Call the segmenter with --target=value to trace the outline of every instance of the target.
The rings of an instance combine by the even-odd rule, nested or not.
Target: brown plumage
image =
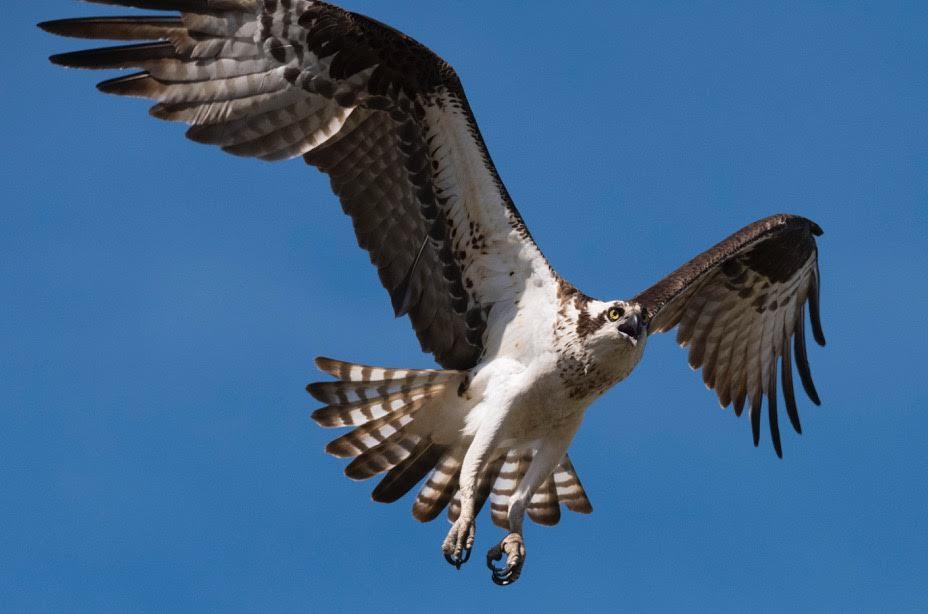
[[[328,175],[361,247],[367,250],[398,316],[408,315],[424,350],[433,353],[442,370],[387,369],[322,358],[316,364],[336,380],[309,384],[307,391],[326,405],[312,414],[321,427],[355,427],[327,444],[329,454],[351,459],[344,472],[354,480],[382,476],[371,497],[393,503],[429,475],[413,503],[413,516],[426,522],[446,510],[453,524],[442,547],[446,560],[458,567],[468,559],[474,536],[474,518],[488,500],[492,521],[511,533],[488,554],[490,561],[506,556],[505,568],[494,568],[493,581],[505,585],[518,578],[524,561],[523,512],[540,525],[557,524],[563,506],[585,514],[593,509],[566,453],[589,403],[636,368],[649,336],[678,327],[677,341],[689,349],[689,363],[737,416],[747,407],[755,446],[759,443],[763,398],[767,398],[769,431],[777,454],[782,454],[778,416],[778,386],[782,388],[786,414],[797,433],[800,427],[792,376],[793,362],[809,398],[819,404],[806,353],[804,329],[807,304],[814,339],[824,345],[819,313],[818,226],[805,218],[778,214],[745,227],[631,300],[598,301],[561,280],[537,248],[494,167],[456,73],[442,59],[411,38],[376,21],[315,0],[92,0],[100,3],[181,12],[179,17],[142,16],[71,19],[40,24],[48,31],[70,37],[137,42],[52,56],[53,63],[79,68],[140,70],[99,84],[102,92],[153,99],[154,117],[189,123],[188,138],[234,154],[270,161],[300,157]]]
[[[532,242],[489,157],[457,75],[446,62],[413,39],[371,19],[322,2],[258,2],[254,0],[178,0],[174,1],[116,0],[101,3],[152,9],[184,11],[182,17],[94,17],[46,22],[39,26],[58,35],[92,39],[142,40],[151,42],[59,54],[50,59],[59,65],[82,68],[136,68],[144,71],[102,82],[98,87],[106,93],[155,99],[152,116],[189,123],[188,138],[217,146],[232,154],[274,161],[300,156],[330,175],[334,189],[354,222],[359,244],[369,252],[398,315],[409,315],[424,350],[433,353],[443,368],[468,369],[478,362],[483,351],[487,312],[493,301],[481,295],[474,278],[482,244],[498,230],[486,225],[502,208],[505,218],[528,242]],[[442,145],[423,109],[432,106],[464,119],[470,139],[482,157],[484,178],[498,193],[493,202],[450,199],[445,183],[471,180],[448,156],[435,156]]]
[[[793,340],[797,367],[803,385],[813,403],[821,404],[812,380],[805,348],[804,308],[807,303],[814,337],[819,344],[825,344],[819,313],[819,278],[815,237],[823,233],[818,226],[805,218],[789,215],[775,215],[747,226],[684,265],[635,298],[647,314],[650,334],[667,331],[676,326],[678,344],[689,348],[689,365],[695,369],[702,369],[705,385],[716,390],[722,407],[731,405],[739,417],[747,404],[755,446],[759,441],[763,397],[768,399],[768,420],[772,443],[778,456],[782,456],[777,410],[777,360],[781,362],[781,383],[788,417],[797,433],[801,432],[792,381],[792,360],[789,341]]]

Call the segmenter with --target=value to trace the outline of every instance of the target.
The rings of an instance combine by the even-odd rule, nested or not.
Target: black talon
[[[459,571],[463,562],[460,557],[455,556],[450,554],[445,554],[444,556],[447,562],[453,566]]]
[[[461,556],[457,556],[453,554],[444,554],[444,557],[448,563],[455,567],[458,570],[460,570],[461,566],[468,561],[470,557],[471,549],[463,549]]]
[[[514,566],[507,566],[505,569],[494,568],[494,572],[491,577],[492,581],[499,586],[506,586],[511,584],[517,580],[519,576],[514,574]]]
[[[502,569],[492,564],[492,561],[500,560],[503,557],[501,553],[494,557],[492,557],[488,552],[487,559],[487,566],[492,572],[491,578],[494,583],[500,586],[505,586],[511,584],[520,577],[517,574],[513,578],[516,565],[508,565]]]
[[[495,556],[492,556],[492,550],[487,553],[487,558],[486,565],[494,574],[502,570],[493,565],[493,561],[499,561],[502,557],[502,552],[497,553]]]

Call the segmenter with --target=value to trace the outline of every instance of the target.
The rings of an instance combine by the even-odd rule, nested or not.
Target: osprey
[[[447,507],[452,526],[441,547],[447,560],[458,569],[469,558],[475,536],[475,518],[488,499],[492,521],[509,532],[486,556],[495,583],[508,584],[519,578],[526,555],[523,534],[524,515],[546,526],[559,522],[561,504],[581,514],[593,510],[567,452],[589,404],[632,372],[642,357],[649,336],[676,328],[678,342],[689,349],[689,363],[739,416],[747,405],[756,447],[764,397],[774,451],[782,456],[777,411],[778,386],[792,427],[801,433],[793,382],[793,362],[810,400],[820,403],[811,378],[804,333],[806,305],[815,341],[825,344],[819,317],[819,279],[816,240],[822,229],[804,217],[780,214],[749,224],[633,298],[602,301],[589,297],[555,273],[535,243],[494,167],[457,75],[445,61],[411,38],[379,22],[316,0],[91,0],[98,3],[181,12],[167,15],[67,19],[39,24],[48,32],[71,37],[143,42],[52,56],[57,65],[94,69],[138,68],[142,71],[100,83],[102,92],[155,99],[154,117],[190,123],[188,137],[238,155],[272,161],[301,157],[327,175],[391,298],[396,315],[408,315],[424,351],[432,353],[441,370],[387,369],[318,358],[317,366],[336,380],[310,384],[307,391],[326,406],[312,414],[321,427],[356,427],[327,446],[329,454],[353,458],[345,473],[356,480],[386,473],[372,493],[374,501],[395,502],[428,475],[412,506],[418,521],[433,520]]]

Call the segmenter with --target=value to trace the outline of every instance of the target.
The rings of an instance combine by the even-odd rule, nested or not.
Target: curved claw
[[[495,569],[491,577],[492,581],[499,586],[507,586],[513,583],[519,578],[519,574],[515,571],[514,566],[507,566],[506,569]]]
[[[463,548],[460,555],[445,553],[444,557],[446,561],[460,571],[461,566],[469,560],[472,548]]]
[[[487,566],[492,572],[491,579],[496,585],[506,586],[511,584],[520,578],[522,566],[524,562],[524,546],[520,537],[516,534],[511,534],[499,544],[488,551],[486,562]],[[506,566],[501,568],[494,565],[495,561],[501,560],[504,554],[508,554]]]
[[[446,561],[460,571],[461,566],[469,560],[474,541],[475,531],[475,526],[472,520],[459,519],[454,524],[450,530],[442,546],[442,550]]]
[[[497,585],[502,586],[506,586],[516,581],[519,577],[519,573],[516,569],[518,563],[511,563],[502,568],[494,566],[492,561],[498,561],[503,557],[501,552],[492,557],[488,552],[487,559],[487,566],[492,571],[491,580]]]
[[[502,556],[502,552],[501,548],[497,545],[490,549],[487,553],[486,564],[489,569],[494,572],[499,569],[493,563],[493,562],[501,560]]]

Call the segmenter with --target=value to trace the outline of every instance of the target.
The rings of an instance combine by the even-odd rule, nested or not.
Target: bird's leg
[[[526,551],[523,536],[523,523],[526,504],[534,491],[543,480],[539,481],[529,492],[527,488],[534,461],[514,494],[510,497],[508,515],[508,520],[510,533],[498,544],[490,549],[487,553],[487,566],[492,572],[491,578],[494,583],[501,586],[506,586],[516,581],[520,576],[526,555]],[[498,567],[493,563],[501,560],[505,554],[506,558],[505,567]]]
[[[509,501],[508,520],[510,533],[497,545],[490,549],[487,554],[487,566],[492,572],[491,580],[498,585],[505,586],[515,582],[520,576],[527,555],[523,535],[523,523],[525,510],[532,496],[538,488],[552,473],[564,456],[575,428],[565,438],[563,433],[559,433],[544,440],[541,444],[526,472]],[[500,560],[506,555],[506,563],[504,567],[498,567],[493,563]]]
[[[461,507],[459,516],[452,526],[442,545],[442,550],[447,561],[458,569],[469,560],[475,537],[475,498],[476,486],[480,473],[485,466],[496,444],[499,430],[494,423],[480,427],[477,432],[464,457],[459,478],[459,488]]]

